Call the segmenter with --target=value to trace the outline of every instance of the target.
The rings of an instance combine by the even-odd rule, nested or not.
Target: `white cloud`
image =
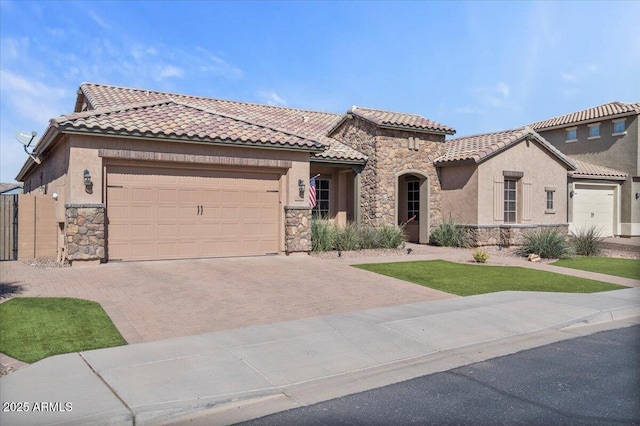
[[[267,91],[261,91],[258,93],[261,99],[269,105],[278,106],[285,106],[288,104],[286,100],[281,97],[273,90]]]
[[[210,73],[228,78],[241,78],[244,73],[241,69],[216,56],[209,54],[205,63],[200,66],[200,71]],[[195,49],[202,52],[206,52],[207,50],[200,48]]]
[[[7,103],[7,106],[19,113],[22,119],[33,121],[39,123],[46,123],[50,118],[58,116],[69,108],[63,108],[64,102],[69,95],[65,89],[49,86],[37,80],[33,80],[5,69],[0,69],[0,92],[2,93],[3,103]]]
[[[29,46],[29,39],[25,37],[16,38],[6,37],[8,38],[3,38],[0,44],[1,46],[0,57],[2,58],[2,62],[11,61],[19,59],[27,50]]]
[[[465,106],[463,107],[456,108],[455,107],[454,112],[458,114],[480,114],[483,112],[481,108],[474,107],[470,106]]]
[[[110,27],[105,20],[92,10],[87,10],[88,15],[97,25],[106,30],[110,30]]]
[[[510,94],[510,87],[504,82],[499,82],[492,86],[484,86],[471,89],[472,96],[481,104],[486,106],[497,107],[505,106],[504,105]]]
[[[571,82],[576,80],[576,75],[571,73],[563,72],[561,72],[560,76],[564,81]]]
[[[156,76],[156,80],[163,80],[167,78],[176,77],[182,78],[184,75],[184,70],[175,66],[171,65],[164,65],[160,67]]]

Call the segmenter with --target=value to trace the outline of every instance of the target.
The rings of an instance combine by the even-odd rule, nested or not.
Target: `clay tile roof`
[[[298,147],[316,151],[324,149],[323,145],[316,141],[275,129],[248,122],[169,99],[134,103],[124,106],[116,106],[71,114],[53,119],[54,124],[68,131],[80,131],[97,132],[117,135],[162,137],[177,139],[265,145],[269,146]]]
[[[194,110],[218,116],[255,126],[272,135],[263,135],[270,139],[278,132],[282,137],[287,136],[282,142],[286,145],[291,144],[296,137],[314,143],[314,147],[325,150],[315,154],[313,158],[363,162],[367,159],[365,155],[337,141],[326,136],[328,129],[332,128],[343,116],[338,114],[259,104],[161,92],[88,83],[82,83],[79,93],[83,96],[89,110],[116,107],[123,105],[151,105],[171,100],[177,104],[189,106]],[[184,111],[186,120],[192,120],[188,112]]]
[[[601,166],[578,160],[573,159],[577,166],[577,169],[568,173],[570,177],[579,178],[607,178],[617,180],[626,180],[628,176],[627,173],[612,169],[607,167]]]
[[[451,135],[455,134],[455,129],[431,120],[425,118],[420,115],[415,114],[395,112],[369,108],[354,106],[347,112],[360,117],[382,127],[387,127],[408,130],[437,132]]]
[[[433,162],[439,165],[462,161],[471,161],[478,163],[504,150],[518,142],[528,137],[533,137],[544,147],[563,162],[571,169],[575,169],[575,165],[572,160],[565,156],[537,133],[527,126],[515,129],[469,136],[449,140],[445,143],[446,153]]]
[[[623,115],[640,114],[640,103],[627,103],[615,101],[588,109],[537,122],[529,126],[535,130],[540,130],[554,127],[567,125],[596,120],[607,117]]]

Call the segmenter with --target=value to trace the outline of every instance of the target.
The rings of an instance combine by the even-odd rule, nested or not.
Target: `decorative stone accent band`
[[[505,247],[522,245],[525,240],[525,235],[545,229],[555,229],[560,232],[568,235],[568,230],[569,224],[564,224],[529,224],[525,225],[519,224],[478,225],[461,225],[466,230],[472,246],[490,246],[501,245]]]
[[[101,260],[105,258],[105,204],[65,204],[65,231],[66,257],[71,263],[75,260]]]
[[[285,250],[287,254],[298,252],[309,252],[311,249],[311,208],[304,206],[285,206]]]

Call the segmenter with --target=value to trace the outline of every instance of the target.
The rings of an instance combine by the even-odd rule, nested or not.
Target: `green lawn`
[[[636,279],[640,279],[640,260],[597,257],[579,257],[557,260],[553,265],[582,270],[629,278]]]
[[[485,265],[463,264],[437,260],[429,261],[383,263],[353,265],[356,267],[447,292],[463,296],[510,290],[519,291],[534,291],[588,293],[621,289],[625,287],[598,281],[584,279],[521,267],[489,266]]]
[[[16,298],[0,304],[0,352],[27,363],[31,363],[53,355],[123,345],[127,344],[102,308],[98,303],[86,300],[67,298]]]

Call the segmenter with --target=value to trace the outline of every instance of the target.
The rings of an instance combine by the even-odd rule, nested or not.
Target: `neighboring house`
[[[0,195],[9,195],[20,194],[23,192],[22,189],[22,184],[18,183],[0,183]]]
[[[28,158],[16,179],[24,183],[25,192],[55,198],[59,250],[74,264],[121,260],[144,260],[259,255],[310,251],[312,217],[326,217],[341,225],[350,222],[374,226],[388,224],[404,226],[411,241],[427,243],[431,229],[452,216],[475,231],[476,244],[517,244],[522,233],[542,227],[567,227],[567,172],[575,173],[581,169],[530,128],[444,141],[455,129],[417,115],[353,106],[344,115],[87,83],[81,84],[73,113],[54,118],[33,151],[42,164]],[[314,177],[317,206],[309,207],[310,177]]]
[[[624,236],[640,236],[640,143],[639,128],[640,103],[611,102],[606,104],[535,123],[530,126],[559,150],[576,161],[578,166],[577,170],[569,174],[569,189],[568,220],[574,230],[594,226],[600,228],[603,236],[619,235]]]
[[[509,245],[521,243],[523,235],[528,231],[542,227],[558,227],[567,230],[567,172],[574,172],[577,165],[565,156],[529,127],[523,127],[518,129],[458,138],[446,142],[446,153],[435,160],[442,184],[441,206],[445,217],[454,219],[457,223],[467,225],[476,245]]]

